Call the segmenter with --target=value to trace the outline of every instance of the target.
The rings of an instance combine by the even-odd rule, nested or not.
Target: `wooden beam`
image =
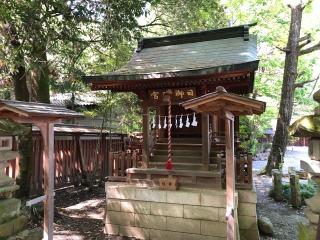
[[[50,122],[48,123],[43,123],[37,124],[41,132],[43,139],[43,158],[44,180],[44,191],[46,196],[46,200],[44,202],[44,228],[43,239],[48,240],[53,240],[53,233],[54,211],[54,181],[55,177],[54,166],[55,165],[54,160],[54,123]]]
[[[204,113],[201,113],[201,117],[202,135],[202,159],[203,169],[205,170],[209,170],[209,141],[209,115],[210,114],[202,112]]]
[[[142,160],[143,168],[148,168],[149,164],[150,153],[149,150],[149,107],[145,101],[144,100],[142,105],[143,111],[143,137],[142,156]]]
[[[226,202],[227,200],[226,209],[227,231],[227,239],[232,240],[236,239],[236,235],[235,210],[236,212],[235,205],[235,173],[234,150],[234,119],[232,113],[226,111],[225,116],[225,127],[226,149]]]

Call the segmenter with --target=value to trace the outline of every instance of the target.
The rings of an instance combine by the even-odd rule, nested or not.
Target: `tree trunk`
[[[31,75],[32,95],[32,101],[46,103],[50,103],[49,86],[49,71],[47,58],[46,53],[46,47],[44,46],[38,46],[34,48],[34,53],[33,55],[35,56],[36,60],[33,67],[31,71]]]
[[[294,86],[297,76],[297,71],[299,52],[299,43],[301,24],[303,8],[301,4],[295,5],[290,5],[291,11],[291,20],[288,41],[286,49],[286,53],[284,70],[282,88],[281,98],[280,105],[275,134],[274,136],[271,150],[266,168],[266,172],[270,175],[273,168],[281,168],[283,157],[285,153],[288,140],[288,127],[290,123],[292,115],[293,106],[294,94],[295,87]]]
[[[15,57],[15,67],[14,71],[11,76],[13,81],[14,89],[15,99],[21,101],[29,101],[29,91],[27,85],[26,69],[25,68],[24,55],[22,51],[20,50],[21,44],[15,27],[14,24],[9,24],[8,31],[8,37],[10,45],[14,52],[18,52],[17,53]]]

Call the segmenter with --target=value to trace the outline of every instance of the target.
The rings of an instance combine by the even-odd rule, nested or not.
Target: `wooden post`
[[[292,207],[297,208],[301,207],[301,198],[300,194],[299,179],[299,175],[298,175],[295,173],[290,175],[290,181],[291,197],[291,201]]]
[[[149,159],[150,155],[149,150],[149,108],[146,102],[144,100],[143,105],[143,138],[142,157],[142,162],[143,168],[147,168],[149,165]]]
[[[209,147],[212,147],[210,146],[209,145],[209,114],[204,112],[202,113],[201,114],[202,135],[202,162],[203,170],[209,170]]]
[[[53,233],[54,211],[54,180],[55,176],[54,161],[54,123],[42,123],[37,125],[40,129],[43,137],[43,158],[44,180],[44,191],[46,196],[46,200],[44,202],[44,230],[43,239],[48,240],[53,240]]]
[[[235,206],[235,173],[234,150],[234,118],[233,114],[229,112],[225,112],[225,125],[226,159],[226,191],[227,197],[226,195],[227,204],[226,209],[227,231],[227,239],[232,240],[236,239]]]
[[[275,169],[272,172],[273,177],[273,181],[274,199],[277,201],[281,201],[283,200],[282,185],[282,174],[279,170]]]

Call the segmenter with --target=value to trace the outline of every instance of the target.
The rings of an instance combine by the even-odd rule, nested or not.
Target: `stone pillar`
[[[283,200],[282,185],[282,175],[281,171],[280,171],[276,169],[275,168],[272,172],[273,178],[273,183],[274,199],[277,201],[281,201]]]

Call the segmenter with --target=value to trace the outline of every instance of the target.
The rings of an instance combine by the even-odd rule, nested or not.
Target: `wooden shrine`
[[[227,28],[169,36],[144,39],[138,43],[138,47],[131,60],[121,68],[111,73],[85,77],[93,90],[107,89],[116,92],[134,92],[141,101],[143,130],[142,167],[127,166],[125,182],[106,181],[106,195],[105,234],[134,237],[141,239],[207,239],[211,237],[217,239],[259,239],[256,212],[256,194],[252,186],[252,157],[240,148],[239,135],[239,115],[263,113],[265,107],[264,103],[243,97],[253,91],[255,71],[258,67],[256,37],[249,34],[250,24]],[[162,187],[165,179],[178,179],[179,188]],[[114,155],[110,155],[109,163],[114,164],[116,174],[120,166],[125,165],[125,161],[119,162]],[[124,175],[112,174],[113,180],[124,180]],[[117,153],[127,162],[126,153]]]
[[[82,114],[72,111],[60,106],[31,102],[27,102],[4,100],[0,100],[0,119],[5,119],[20,123],[34,124],[39,128],[43,139],[43,151],[42,158],[43,156],[44,179],[44,188],[45,196],[40,197],[30,202],[37,202],[44,201],[44,220],[43,239],[53,239],[54,204],[54,180],[55,176],[54,169],[54,123],[58,123],[63,119],[69,119],[82,116]]]
[[[225,130],[224,120],[216,114],[205,112],[197,112],[191,109],[186,109],[181,106],[182,102],[214,92],[217,86],[223,86],[228,92],[242,95],[253,92],[255,71],[258,67],[256,37],[248,33],[252,24],[227,28],[162,37],[144,39],[138,43],[138,47],[131,60],[125,65],[116,71],[103,75],[85,76],[86,81],[90,83],[93,90],[109,89],[115,92],[134,92],[141,100],[143,124],[143,169],[152,169],[153,173],[144,172],[140,169],[128,169],[128,175],[135,178],[151,180],[153,174],[157,178],[166,173],[166,164],[169,157],[172,161],[173,169],[169,172],[174,175],[178,175],[189,184],[194,185],[201,184],[215,188],[220,188],[224,186],[225,178],[224,170],[225,166],[224,140]],[[237,170],[239,174],[245,171],[250,173],[252,169],[249,156],[242,152],[238,147],[239,118],[236,114],[234,122],[236,154],[240,162]],[[251,175],[247,175],[239,180],[238,184],[239,188],[251,188]],[[165,99],[165,95],[170,91],[170,118],[169,115],[169,103]],[[171,120],[171,131],[168,131],[169,120]],[[168,145],[172,148],[168,157]],[[215,182],[207,180],[214,177]]]

